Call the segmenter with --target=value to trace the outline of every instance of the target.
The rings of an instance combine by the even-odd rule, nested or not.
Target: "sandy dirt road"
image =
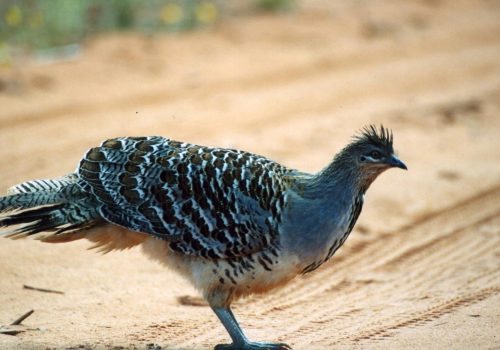
[[[210,31],[145,38],[135,35],[113,35],[86,41],[82,55],[74,60],[52,63],[20,62],[12,69],[0,69],[0,188],[5,189],[26,179],[55,177],[73,171],[85,150],[107,138],[126,135],[162,135],[195,143],[246,149],[306,171],[319,171],[348,140],[354,131],[369,123],[382,123],[394,129],[396,149],[411,169],[407,172],[393,170],[385,174],[370,188],[359,223],[343,248],[318,271],[296,279],[286,287],[264,296],[254,296],[237,303],[234,310],[251,339],[285,341],[297,349],[500,349],[500,94],[500,3],[496,1],[438,1],[406,3],[378,1],[349,3],[306,1],[295,14],[274,17],[260,15],[228,20]],[[52,349],[81,347],[90,349],[147,348],[150,343],[166,349],[211,349],[215,343],[228,341],[224,329],[185,280],[144,257],[138,249],[101,255],[89,250],[87,241],[54,246],[31,240],[14,241],[0,240],[0,324],[6,325],[31,308],[36,312],[24,322],[26,331],[16,336],[0,335],[0,348]],[[63,295],[42,293],[22,288],[24,284],[64,291]]]

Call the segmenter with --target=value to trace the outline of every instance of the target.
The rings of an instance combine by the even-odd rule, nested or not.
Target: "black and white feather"
[[[106,141],[99,147],[91,149],[81,162],[77,172],[81,189],[94,195],[98,202],[98,211],[105,220],[135,231],[147,233],[169,241],[171,249],[188,255],[222,259],[243,256],[258,252],[275,244],[278,233],[277,229],[284,203],[285,177],[291,171],[277,163],[250,153],[236,150],[204,147],[170,140],[160,137],[119,138]]]

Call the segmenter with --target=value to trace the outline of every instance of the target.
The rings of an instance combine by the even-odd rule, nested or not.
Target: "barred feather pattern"
[[[234,259],[247,257],[254,253],[269,250],[275,252],[278,247],[278,228],[286,200],[285,191],[288,186],[287,177],[292,171],[273,161],[244,151],[204,147],[154,136],[119,138],[107,140],[98,147],[89,150],[80,163],[77,173],[79,178],[78,184],[84,192],[92,193],[99,204],[97,210],[104,219],[134,231],[147,233],[169,241],[170,249],[187,255],[215,259]]]
[[[77,175],[72,173],[57,179],[42,179],[29,181],[21,183],[17,185],[13,186],[7,190],[7,193],[12,195],[22,193],[47,192],[57,192],[71,185],[76,183]]]
[[[46,180],[33,180],[16,185],[8,190],[11,195],[0,198],[0,212],[11,212],[10,215],[0,218],[0,227],[21,226],[9,231],[1,233],[12,238],[19,238],[45,231],[52,231],[54,235],[80,230],[92,226],[100,216],[95,210],[95,203],[76,185],[77,179],[76,174],[70,174],[62,178]]]
[[[8,189],[8,196],[0,197],[0,213],[10,211],[23,210],[49,204],[53,204],[65,202],[73,198],[78,199],[82,194],[76,183],[77,178],[76,174],[70,174],[60,179],[40,180],[35,180],[22,183]]]

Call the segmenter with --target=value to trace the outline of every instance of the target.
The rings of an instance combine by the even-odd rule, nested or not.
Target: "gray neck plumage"
[[[329,198],[337,201],[345,197],[352,198],[363,195],[376,177],[373,174],[368,176],[361,171],[357,162],[350,155],[347,150],[342,150],[329,165],[307,181],[304,185],[304,190],[303,194],[304,198]]]
[[[328,166],[318,173],[312,176],[298,176],[292,193],[289,197],[288,214],[284,229],[287,233],[283,242],[289,251],[294,252],[305,266],[309,266],[313,269],[320,265],[324,259],[328,259],[341,244],[354,225],[361,210],[364,194],[373,179],[364,178],[357,164],[349,154],[340,152]],[[331,248],[331,254],[326,252]]]

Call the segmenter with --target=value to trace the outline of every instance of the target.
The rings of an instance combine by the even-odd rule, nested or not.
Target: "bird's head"
[[[391,131],[381,126],[378,128],[373,125],[369,125],[361,130],[359,134],[355,136],[350,144],[342,152],[344,160],[346,160],[356,169],[360,176],[361,183],[367,188],[376,177],[384,171],[390,168],[399,168],[407,170],[407,166],[395,155],[393,147],[393,136]]]
[[[350,188],[355,191],[364,193],[375,179],[385,170],[395,167],[407,170],[406,166],[395,154],[393,147],[393,136],[391,131],[381,126],[378,128],[373,125],[369,125],[361,130],[358,134],[353,137],[352,141],[339,152],[336,155],[331,163],[307,181],[305,187],[307,190],[306,196],[318,196],[318,192],[322,194],[328,193],[328,188],[341,189],[348,193]]]
[[[349,145],[352,152],[350,156],[355,156],[355,159],[359,167],[365,171],[370,171],[377,170],[382,171],[390,168],[395,167],[407,170],[406,165],[394,154],[393,143],[393,136],[391,131],[381,126],[378,130],[373,124],[362,129],[360,133],[354,137],[353,142]]]

